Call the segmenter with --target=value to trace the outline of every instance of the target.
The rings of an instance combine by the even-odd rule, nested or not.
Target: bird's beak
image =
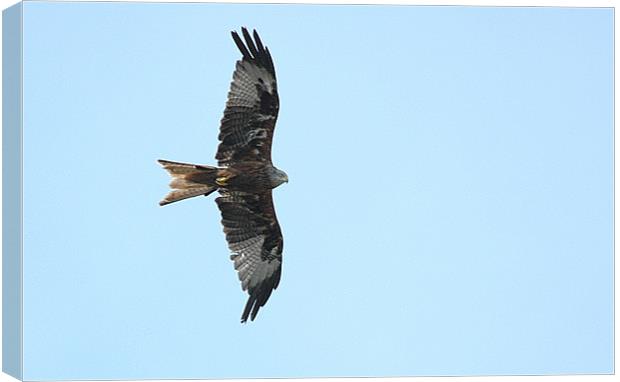
[[[285,176],[285,182],[288,183],[289,181],[288,176]]]

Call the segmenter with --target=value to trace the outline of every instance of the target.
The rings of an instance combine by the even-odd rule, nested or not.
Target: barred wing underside
[[[248,291],[249,297],[242,315],[241,322],[245,322],[249,318],[253,321],[260,308],[265,305],[272,292],[279,284],[281,273],[283,242],[281,231],[275,213],[271,191],[260,194],[220,190],[221,196],[216,199],[217,204],[221,212],[224,230],[233,262],[243,289]]]
[[[220,166],[227,166],[242,161],[262,161],[271,162],[271,147],[274,130],[279,108],[279,102],[275,72],[272,59],[268,49],[264,47],[256,31],[253,32],[254,41],[246,28],[241,28],[245,44],[236,32],[232,32],[233,39],[244,57],[237,61],[223,117],[221,121],[219,138],[220,142],[216,156]]]

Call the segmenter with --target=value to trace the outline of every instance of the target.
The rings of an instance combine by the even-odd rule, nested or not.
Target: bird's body
[[[234,265],[244,290],[248,291],[249,296],[241,320],[254,319],[280,281],[283,245],[282,233],[275,214],[272,197],[272,189],[289,180],[287,175],[271,163],[271,146],[279,107],[275,71],[270,53],[263,45],[255,30],[252,38],[246,29],[242,28],[245,45],[236,32],[232,32],[233,39],[244,57],[237,62],[220,128],[219,144],[216,156],[219,166],[212,166],[159,160],[160,164],[168,171],[172,178],[170,185],[173,190],[159,203],[163,205],[200,195],[208,195],[217,190],[220,194],[216,201],[222,217],[222,223]]]
[[[216,179],[217,184],[231,191],[239,191],[253,193],[260,193],[278,186],[289,179],[284,173],[272,165],[254,161],[240,162],[220,170]]]

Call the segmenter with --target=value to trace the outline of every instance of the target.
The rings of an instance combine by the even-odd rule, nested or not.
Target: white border
[[[446,1],[436,0],[390,0],[383,2],[368,0],[314,0],[310,1],[296,0],[253,0],[239,1],[222,0],[218,1],[200,1],[204,2],[231,3],[278,3],[301,4],[311,3],[316,4],[392,4],[415,5],[504,6],[593,7],[616,7],[618,0],[593,0],[589,1],[577,0],[508,0],[504,1],[492,0],[461,1],[457,0]],[[597,382],[620,381],[620,377],[613,375],[565,375],[561,376],[495,376],[473,377],[409,377],[387,378],[372,378],[371,381],[384,382],[447,382],[451,381],[466,382],[517,382],[521,381],[534,382]],[[615,98],[617,63],[615,59],[616,43],[618,39],[618,31],[614,27],[614,110],[617,110],[617,102]],[[302,381],[313,382],[328,382],[334,378],[306,378],[304,379],[276,379],[280,382]],[[4,10],[19,1],[13,0],[0,0],[0,9]],[[614,155],[614,201],[618,195],[618,190],[615,186],[615,174],[618,167],[618,157]],[[139,2],[197,2],[199,1],[175,0],[133,0]],[[266,379],[247,379],[245,380],[208,380],[215,382],[225,381],[254,382],[270,381]],[[618,364],[618,354],[615,350],[617,333],[614,329],[614,370]],[[342,380],[349,382],[370,382],[368,378],[343,378]],[[0,382],[16,381],[15,379],[0,372]],[[615,202],[614,204],[614,238],[617,234],[617,226],[615,222]],[[151,380],[157,382],[186,381],[188,380]],[[614,328],[618,327],[618,315],[615,314]],[[614,283],[615,292],[614,297],[618,296],[618,284]],[[618,264],[614,261],[614,274],[618,273]],[[614,134],[614,147],[617,147],[618,136]],[[0,32],[2,29],[2,21],[0,17]],[[2,89],[2,80],[0,75],[0,89]],[[0,114],[3,105],[0,101]],[[120,2],[123,0],[106,0]],[[0,46],[0,63],[2,51]],[[101,1],[99,0],[82,0],[86,1]],[[614,127],[615,125],[615,111],[614,113]],[[0,234],[2,224],[0,220]],[[207,381],[205,380],[191,380],[195,381]],[[0,348],[0,360],[2,354]],[[0,206],[0,217],[2,211]]]

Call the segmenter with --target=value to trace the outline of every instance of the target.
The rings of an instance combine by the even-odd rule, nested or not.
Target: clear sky
[[[28,2],[24,8],[24,346],[25,379],[368,376],[589,373],[612,373],[612,73],[612,9],[166,4]],[[235,61],[240,56],[228,32],[243,26],[258,29],[275,60],[281,104],[273,151],[274,164],[288,173],[290,182],[275,190],[275,203],[284,235],[284,269],[280,285],[254,322],[243,325],[238,322],[246,299],[232,266],[213,197],[192,199],[161,208],[157,203],[167,192],[168,175],[156,164],[156,158],[213,164],[219,125]]]

